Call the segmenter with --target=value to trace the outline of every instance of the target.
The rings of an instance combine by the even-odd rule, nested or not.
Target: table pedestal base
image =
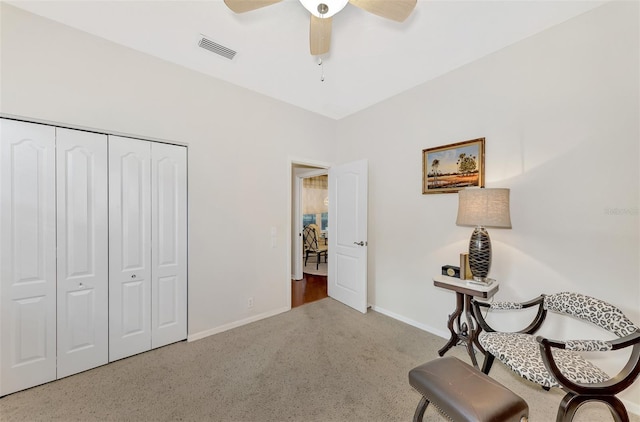
[[[475,354],[474,345],[484,354],[484,350],[478,341],[478,335],[481,329],[477,324],[472,314],[471,299],[473,297],[456,291],[456,308],[453,313],[449,316],[449,320],[447,326],[451,334],[451,336],[447,343],[438,351],[439,356],[442,356],[453,347],[459,344],[464,344],[474,366],[477,368],[478,364]],[[464,311],[466,322],[462,322],[461,318]]]

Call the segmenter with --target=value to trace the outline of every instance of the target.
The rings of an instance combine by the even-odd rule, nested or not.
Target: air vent
[[[236,54],[236,51],[233,50],[217,43],[204,37],[198,43],[199,47],[203,48],[228,59],[232,60]]]

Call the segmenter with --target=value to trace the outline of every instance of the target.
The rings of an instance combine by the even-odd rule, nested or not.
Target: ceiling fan
[[[310,39],[310,55],[320,55],[328,53],[330,47],[332,20],[332,16],[342,10],[348,3],[379,16],[401,22],[409,16],[415,7],[417,0],[300,0],[301,4],[311,13],[309,41]],[[283,0],[223,0],[228,8],[237,13],[243,13],[281,2]]]

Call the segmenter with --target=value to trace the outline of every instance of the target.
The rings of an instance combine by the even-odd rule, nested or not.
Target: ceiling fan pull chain
[[[324,18],[325,14],[328,10],[328,8],[326,4],[320,3],[317,8],[319,13],[320,13],[320,18]],[[321,77],[319,81],[324,82],[325,78],[324,73],[324,64],[322,59],[323,58],[319,56],[318,61],[318,65],[322,66],[321,67]]]
[[[323,61],[321,57],[319,57],[318,61],[318,65],[321,66],[321,79],[320,77],[321,82],[324,82],[325,78],[324,73],[324,66]]]

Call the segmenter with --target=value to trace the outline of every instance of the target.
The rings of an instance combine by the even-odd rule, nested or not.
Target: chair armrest
[[[640,344],[640,329],[631,334],[611,341],[612,346],[612,350],[617,350],[636,345]]]
[[[546,309],[544,309],[544,299],[545,295],[541,295],[533,299],[525,302],[497,302],[491,303],[485,302],[481,302],[475,299],[471,300],[474,315],[480,326],[485,332],[495,332],[496,330],[489,326],[485,319],[482,315],[481,308],[485,308],[491,310],[520,310],[536,306],[538,306],[538,312],[530,324],[525,328],[515,332],[523,334],[533,334],[539,329],[546,317]]]
[[[539,344],[545,343],[551,347],[575,351],[604,351],[617,350],[638,344],[640,344],[640,331],[637,331],[629,335],[612,340],[566,340],[562,341],[549,339],[541,336],[537,336],[536,339]]]
[[[599,351],[601,352],[613,350],[612,341],[596,340],[568,340],[562,341],[547,339],[541,336],[537,336],[536,339],[540,344],[543,339],[546,340],[550,347],[574,351]]]
[[[539,336],[535,338],[539,344],[542,359],[547,369],[564,389],[580,394],[601,394],[614,395],[625,389],[633,383],[640,373],[640,330],[632,334],[611,341],[585,340],[576,340],[564,341],[552,340]],[[604,382],[585,384],[576,383],[568,379],[559,369],[554,359],[552,352],[553,347],[579,351],[579,347],[595,347],[591,349],[581,349],[585,351],[606,351],[617,350],[629,347],[633,347],[631,354],[626,364],[617,375]],[[601,350],[595,349],[601,344],[606,344],[608,348]],[[573,349],[569,347],[578,347],[578,349]]]

